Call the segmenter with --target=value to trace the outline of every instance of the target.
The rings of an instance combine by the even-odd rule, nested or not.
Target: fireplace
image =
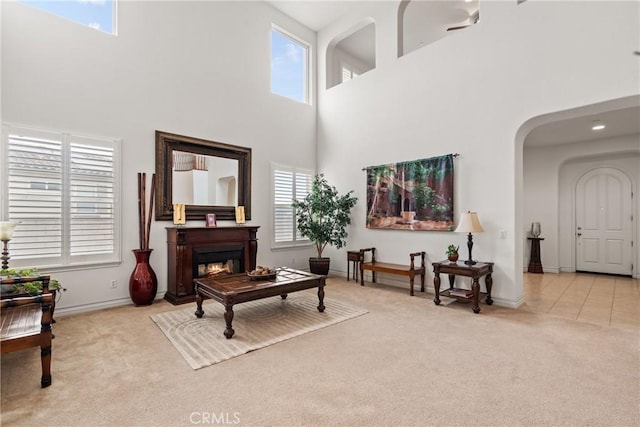
[[[234,274],[242,272],[241,268],[244,263],[242,258],[243,252],[243,245],[235,245],[237,246],[205,248],[194,248],[192,256],[193,273],[193,277],[197,278],[213,276],[221,274]]]
[[[213,274],[213,270],[227,271],[231,273],[237,273],[248,272],[256,268],[257,242],[256,234],[258,226],[183,227],[167,227],[167,267],[168,271],[167,288],[164,298],[173,304],[181,304],[195,301],[195,292],[193,279],[206,274]]]

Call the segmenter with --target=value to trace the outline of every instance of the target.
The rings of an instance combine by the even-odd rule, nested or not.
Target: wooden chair
[[[0,302],[0,316],[1,320],[0,327],[0,353],[3,354],[33,347],[40,346],[42,371],[41,384],[42,389],[52,384],[51,368],[52,332],[51,328],[53,295],[49,292],[48,285],[50,280],[50,276],[39,276],[37,277],[22,277],[6,278],[1,280],[1,284],[11,284],[35,281],[43,281],[43,294],[36,296],[23,296],[12,298],[3,298]]]

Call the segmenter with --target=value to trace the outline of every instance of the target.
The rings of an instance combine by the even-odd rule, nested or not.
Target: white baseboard
[[[77,306],[60,308],[56,307],[55,312],[55,317],[88,312],[104,309],[116,307],[130,305],[134,305],[129,297],[120,299],[103,302],[87,304]],[[157,298],[153,301],[163,300],[162,296]],[[164,292],[161,293],[164,295]]]
[[[518,300],[516,301],[506,300],[492,296],[493,302],[494,300],[493,305],[510,308],[516,309],[520,307],[524,302],[524,297],[522,297]]]

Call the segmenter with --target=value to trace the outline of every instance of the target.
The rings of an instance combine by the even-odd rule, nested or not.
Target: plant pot
[[[330,258],[322,257],[323,258],[311,257],[309,259],[309,264],[310,272],[314,274],[323,275],[327,276],[329,272],[330,262]]]
[[[414,222],[416,213],[415,211],[403,211],[401,212],[402,220],[405,223],[409,223]]]
[[[149,263],[150,255],[153,249],[138,249],[132,250],[136,259],[136,265],[131,275],[129,283],[129,291],[131,299],[135,305],[151,305],[155,298],[157,291],[157,279],[155,273]]]
[[[448,260],[451,262],[457,262],[459,255],[460,254],[456,253],[448,256]]]

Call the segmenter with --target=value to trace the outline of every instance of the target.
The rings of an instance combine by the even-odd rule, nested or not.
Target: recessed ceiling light
[[[604,123],[598,120],[592,122],[592,130],[597,131],[605,129],[605,127],[606,127]]]

